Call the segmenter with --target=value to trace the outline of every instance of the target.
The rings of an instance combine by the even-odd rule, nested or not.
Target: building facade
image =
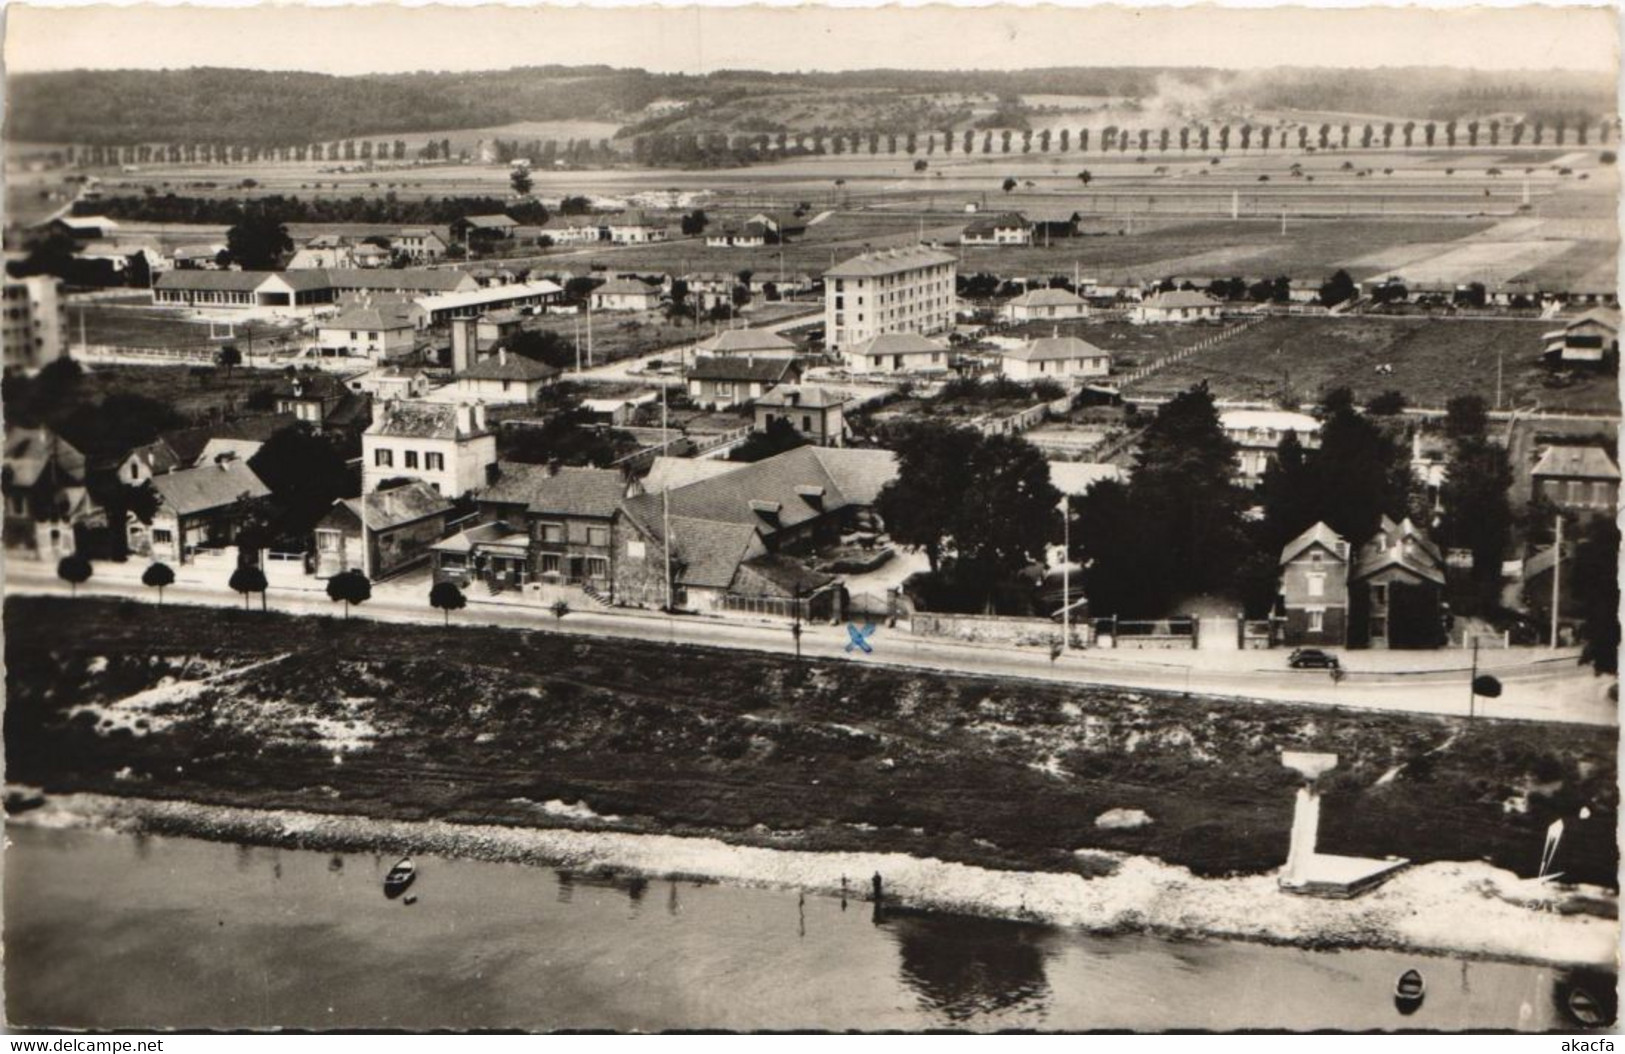
[[[403,478],[424,482],[446,498],[458,498],[486,485],[497,463],[495,434],[487,426],[484,404],[399,400],[383,403],[362,438],[363,493],[372,493],[385,480]]]
[[[825,273],[825,338],[828,351],[839,354],[880,334],[905,333],[928,335],[944,332],[953,325],[956,296],[956,258],[950,254],[925,247],[872,251],[845,261]]]
[[[47,274],[21,278],[5,277],[4,287],[3,360],[5,373],[34,373],[49,363],[68,356],[66,306],[60,294],[60,280]]]

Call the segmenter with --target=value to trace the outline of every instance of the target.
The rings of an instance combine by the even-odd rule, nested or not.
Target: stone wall
[[[1038,618],[975,615],[917,611],[910,616],[910,632],[916,636],[945,638],[977,643],[991,643],[1036,646],[1046,645],[1060,638],[1062,627],[1061,622]],[[1087,623],[1074,623],[1072,627],[1075,645],[1088,646],[1092,635]]]

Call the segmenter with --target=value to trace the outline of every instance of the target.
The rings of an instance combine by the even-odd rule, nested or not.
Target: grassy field
[[[1285,859],[1295,777],[1279,763],[1280,749],[1334,750],[1342,760],[1327,790],[1320,844],[1334,851],[1417,859],[1485,859],[1527,875],[1537,866],[1540,836],[1555,815],[1570,821],[1563,868],[1572,880],[1616,884],[1614,740],[1578,726],[1405,716],[938,675],[844,662],[820,662],[513,630],[384,624],[87,599],[11,598],[7,602],[7,779],[57,792],[83,791],[376,816],[528,825],[539,822],[531,803],[559,799],[623,818],[626,827],[804,848],[897,850],[998,866],[1070,871],[1087,865],[1073,851],[1087,847],[1149,854],[1211,874],[1268,870]],[[1110,808],[1143,808],[1155,822],[1130,831],[1097,828],[1094,819]],[[1595,818],[1572,820],[1583,803]]]
[[[1442,407],[1453,395],[1478,394],[1494,403],[1498,358],[1501,364],[1503,407],[1528,406],[1538,401],[1540,408],[1620,412],[1614,377],[1577,371],[1558,379],[1540,362],[1540,335],[1553,327],[1553,322],[1361,317],[1342,318],[1275,318],[1153,375],[1130,389],[1133,394],[1171,394],[1205,380],[1220,398],[1275,399],[1286,389],[1301,400],[1313,400],[1325,389],[1347,385],[1361,400],[1391,389],[1403,392],[1413,406]],[[1392,374],[1377,374],[1377,366],[1390,363]]]
[[[100,302],[74,304],[69,310],[70,340],[79,341],[81,316],[85,343],[148,348],[217,348],[234,343],[247,357],[251,343],[257,346],[288,334],[297,327],[266,321],[236,321],[234,336],[226,337],[225,325],[216,326],[217,336],[211,337],[209,323],[190,319],[175,309]]]

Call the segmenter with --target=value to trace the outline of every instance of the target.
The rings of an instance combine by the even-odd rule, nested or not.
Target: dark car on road
[[[1334,656],[1319,649],[1307,648],[1300,648],[1293,651],[1289,656],[1289,666],[1294,669],[1303,669],[1320,668],[1336,670],[1340,668],[1339,660]]]

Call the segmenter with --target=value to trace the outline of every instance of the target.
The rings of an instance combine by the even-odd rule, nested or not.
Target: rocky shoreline
[[[75,794],[50,798],[9,821],[40,826],[97,828],[330,852],[375,851],[437,855],[558,867],[580,872],[694,878],[868,897],[872,874],[882,875],[886,899],[899,907],[1067,926],[1098,933],[1143,932],[1172,936],[1225,938],[1312,948],[1377,948],[1513,962],[1615,968],[1619,924],[1582,906],[1615,903],[1614,895],[1597,887],[1538,885],[1480,862],[1432,863],[1411,867],[1377,890],[1353,900],[1325,900],[1282,893],[1273,873],[1209,879],[1148,857],[1102,852],[1116,865],[1104,876],[1001,870],[889,852],[822,852],[735,845],[711,838],[613,831],[388,820],[287,810],[262,810],[133,797]]]

